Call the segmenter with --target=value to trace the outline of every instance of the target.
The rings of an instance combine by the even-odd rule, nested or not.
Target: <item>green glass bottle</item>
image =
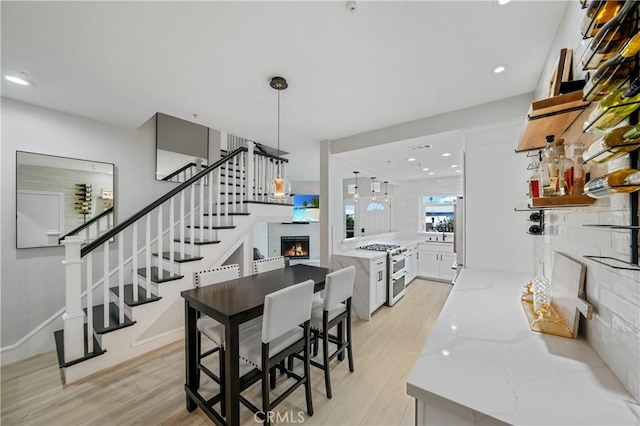
[[[622,88],[614,91],[603,98],[597,108],[594,109],[583,126],[583,130],[589,133],[598,133],[606,130],[614,126],[627,117],[640,106],[640,78],[636,78],[628,88]]]
[[[588,61],[584,64],[586,69],[595,69],[604,61],[617,54],[620,49],[635,32],[635,24],[632,19],[640,2],[634,1],[626,1],[622,6],[615,16],[605,23],[595,35],[592,40],[585,56]]]
[[[592,74],[587,74],[588,78],[583,91],[585,100],[591,101],[600,99],[610,92],[619,88],[629,77],[632,69],[635,63],[631,60],[640,50],[640,31],[632,37],[617,55],[606,61]]]
[[[584,161],[593,164],[600,164],[612,160],[628,153],[640,147],[640,123],[635,126],[626,126],[615,128],[601,138],[589,145],[583,154]]]

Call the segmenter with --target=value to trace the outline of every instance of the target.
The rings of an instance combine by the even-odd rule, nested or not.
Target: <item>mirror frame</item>
[[[156,158],[155,179],[159,181],[165,181],[182,183],[209,165],[210,149],[210,129],[202,125],[158,112],[156,116]],[[167,172],[160,169],[160,162],[172,162]],[[203,157],[196,154],[205,154]]]
[[[16,249],[52,247],[59,246],[58,239],[68,232],[76,228],[107,209],[115,206],[115,164],[111,163],[40,153],[16,150],[15,190],[16,204],[16,224],[15,245]],[[36,223],[21,222],[21,218],[25,220],[36,219],[35,215],[49,214],[52,210],[58,213],[57,222],[62,229],[50,230],[55,232],[46,232],[48,240],[46,243],[31,243],[28,238],[21,238],[21,230],[29,228]],[[21,166],[40,166],[63,170],[73,170],[77,172],[78,179],[62,172],[59,176],[61,184],[57,185],[51,183],[55,181],[55,173],[48,172],[46,178],[25,183],[24,178],[20,170]],[[94,212],[91,216],[83,214],[87,197],[80,199],[81,185],[107,185],[106,180],[97,176],[106,174],[111,175],[110,187],[94,188],[88,210]],[[96,179],[88,179],[91,175],[82,176],[81,173],[96,173]],[[29,208],[27,203],[31,203],[33,207],[30,213],[25,216],[25,211]],[[49,203],[50,208],[41,208],[42,203]],[[101,193],[103,189],[106,190],[104,199]],[[73,168],[72,163],[76,163],[77,168]],[[73,184],[63,181],[69,179]],[[25,161],[28,157],[32,161]],[[51,220],[56,221],[52,215]],[[44,183],[39,186],[38,182]]]

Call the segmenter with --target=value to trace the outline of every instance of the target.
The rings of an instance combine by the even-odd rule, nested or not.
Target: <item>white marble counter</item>
[[[370,250],[358,249],[351,249],[353,250],[348,250],[332,253],[335,255],[352,257],[366,259],[375,259],[381,257],[385,257],[387,253],[386,252]]]
[[[559,425],[638,425],[640,421],[640,406],[630,395],[592,348],[583,339],[568,339],[531,331],[519,300],[523,286],[531,277],[512,274],[473,271],[464,269],[458,279],[407,382],[407,393],[420,401],[431,401],[424,406],[426,419],[433,410],[434,417],[420,424],[438,424],[456,418],[458,423],[477,424],[489,424],[494,419],[511,424]],[[468,408],[472,414],[459,412],[459,407]]]

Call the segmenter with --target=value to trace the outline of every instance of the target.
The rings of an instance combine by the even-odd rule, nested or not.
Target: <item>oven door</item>
[[[388,305],[391,306],[396,302],[402,297],[404,296],[405,290],[405,284],[406,270],[401,270],[391,276],[389,280],[389,290]]]
[[[391,270],[391,275],[395,275],[402,271],[406,270],[406,264],[405,266],[407,255],[405,254],[399,254],[401,255],[396,255],[391,257],[391,265],[390,272]]]

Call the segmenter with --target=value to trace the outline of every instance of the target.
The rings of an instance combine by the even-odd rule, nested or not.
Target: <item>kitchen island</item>
[[[626,390],[603,361],[584,339],[569,339],[531,331],[520,302],[523,287],[532,277],[522,275],[468,270],[464,269],[459,277],[407,381],[407,393],[416,399],[416,425],[508,424],[563,425],[636,425],[640,423],[640,406]]]

